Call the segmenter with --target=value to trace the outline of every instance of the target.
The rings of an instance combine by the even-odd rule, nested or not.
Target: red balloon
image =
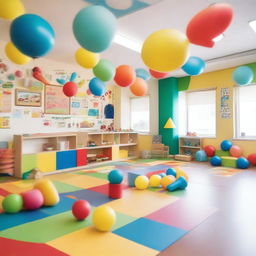
[[[78,200],[73,204],[72,208],[72,212],[74,216],[77,220],[84,220],[90,213],[91,207],[89,202],[85,200]]]
[[[131,92],[136,96],[144,96],[147,92],[147,84],[144,79],[138,77],[134,80],[136,81],[129,87]]]
[[[32,70],[32,74],[34,78],[46,85],[47,85],[51,84],[43,77],[41,69],[38,67],[34,67]]]
[[[63,87],[63,92],[67,97],[71,97],[75,95],[76,95],[78,88],[77,84],[71,81],[70,81],[66,83],[65,84]]]
[[[218,3],[220,4],[215,4],[208,7],[208,8],[204,9],[194,16],[189,23],[187,27],[186,32],[188,38],[191,43],[207,47],[214,47],[214,41],[212,40],[224,32],[230,24],[232,20],[233,14],[233,10],[231,5],[223,3]]]
[[[159,79],[167,77],[169,73],[167,72],[161,72],[149,69],[150,74],[155,78]]]
[[[252,154],[250,154],[247,159],[248,159],[248,160],[252,165],[256,165],[256,154],[254,153]]]
[[[134,69],[131,66],[127,65],[120,65],[120,66],[116,68],[116,73],[114,79],[114,80],[118,86],[125,87],[129,86],[135,81],[136,77],[136,73]]]
[[[204,147],[204,150],[207,156],[209,157],[213,157],[215,154],[215,147],[211,145],[208,145]]]

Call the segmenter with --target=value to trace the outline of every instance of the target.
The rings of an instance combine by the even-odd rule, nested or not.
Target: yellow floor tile
[[[70,255],[75,256],[132,256],[148,256],[157,255],[159,252],[121,237],[110,232],[100,232],[96,230],[92,227],[87,227],[71,233],[64,236],[48,242],[49,245]]]
[[[143,217],[171,203],[175,202],[179,198],[165,194],[167,193],[154,192],[147,190],[138,190],[134,188],[135,189],[129,189],[124,191],[122,199],[114,200],[106,204],[110,206],[115,210],[133,217]]]
[[[0,188],[1,188],[11,193],[21,193],[29,190],[30,189],[34,188],[33,187],[32,185],[24,187],[20,187],[15,185],[16,184],[10,183],[2,183],[4,184],[0,184]]]

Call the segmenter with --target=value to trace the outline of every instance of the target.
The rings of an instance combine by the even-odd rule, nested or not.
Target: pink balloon
[[[39,208],[43,205],[44,199],[42,194],[40,190],[37,189],[33,189],[33,190],[28,191],[21,194],[23,198],[23,204],[25,209],[30,210],[34,210]]]
[[[239,146],[234,145],[230,148],[230,152],[231,156],[236,157],[240,157],[242,155],[242,151]]]

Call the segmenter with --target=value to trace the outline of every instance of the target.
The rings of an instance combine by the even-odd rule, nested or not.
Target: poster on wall
[[[79,93],[74,97],[72,97],[71,110],[71,115],[79,115],[83,116],[88,114],[88,100],[85,93]]]
[[[10,129],[10,117],[0,117],[0,129]]]
[[[11,110],[12,102],[12,90],[10,89],[0,89],[0,113],[7,113],[11,112],[12,108]]]
[[[221,118],[224,119],[229,119],[231,118],[231,114],[230,99],[230,89],[228,88],[221,88]]]
[[[70,98],[65,96],[62,90],[62,86],[52,85],[46,85],[45,88],[45,111],[44,109],[45,114],[50,114],[65,115],[69,115],[70,113]]]
[[[18,106],[23,106],[36,107],[40,107],[42,103],[41,94],[41,92],[35,92],[23,90],[17,89],[15,91],[15,105]]]

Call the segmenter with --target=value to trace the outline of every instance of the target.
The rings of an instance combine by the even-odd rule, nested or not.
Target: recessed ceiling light
[[[129,38],[126,36],[119,33],[118,32],[114,38],[114,43],[115,43],[130,49],[139,53],[141,52],[142,45],[143,44],[139,42]]]
[[[255,33],[256,31],[256,20],[253,20],[249,22],[249,26],[254,30]]]
[[[216,42],[217,42],[223,39],[224,38],[224,34],[220,34],[220,35],[214,38],[213,41]]]

